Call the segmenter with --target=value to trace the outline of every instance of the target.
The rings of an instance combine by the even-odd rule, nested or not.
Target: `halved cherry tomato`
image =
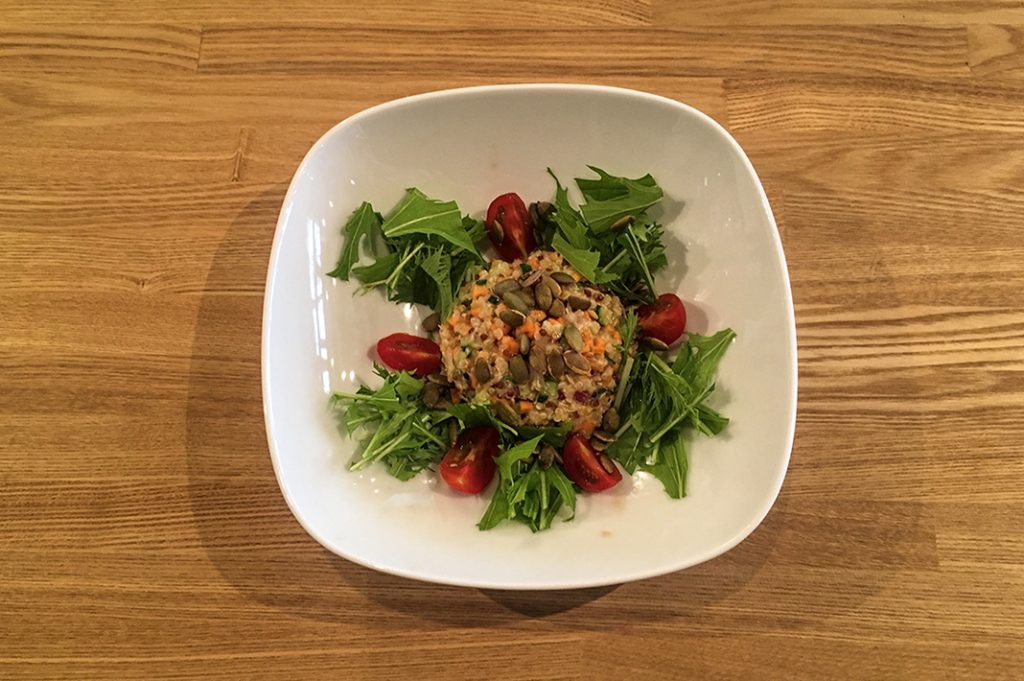
[[[567,476],[583,490],[591,492],[600,492],[612,487],[622,480],[622,475],[617,466],[604,453],[598,453],[584,437],[579,434],[573,434],[566,442],[563,448],[563,463]]]
[[[419,376],[424,376],[438,371],[441,364],[441,352],[439,346],[431,340],[404,333],[395,333],[380,340],[377,344],[377,352],[384,364],[393,370],[400,371],[409,371]]]
[[[469,494],[476,494],[485,489],[493,477],[496,469],[495,457],[499,454],[499,433],[493,426],[480,426],[461,433],[454,444],[442,458],[439,467],[441,476],[449,486],[457,491]]]
[[[523,200],[516,193],[509,193],[497,197],[491,203],[487,211],[486,224],[490,240],[503,258],[508,261],[525,257],[536,248],[535,227]]]
[[[678,340],[685,330],[686,318],[686,311],[683,303],[677,295],[670,293],[666,293],[659,296],[655,303],[638,307],[638,324],[646,336],[653,337],[658,339],[669,345]]]

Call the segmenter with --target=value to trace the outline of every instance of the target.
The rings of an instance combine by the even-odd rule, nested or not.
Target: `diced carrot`
[[[595,352],[600,353],[604,353],[606,346],[606,342],[603,337],[599,337],[594,340],[593,344]]]
[[[527,318],[524,322],[519,328],[522,332],[532,337],[536,334],[538,327],[535,321],[529,318]]]
[[[518,350],[518,343],[511,337],[506,335],[501,338],[500,343],[501,344],[506,357],[512,357]]]
[[[519,402],[520,410],[524,412],[528,412],[532,410],[534,406],[532,402],[523,400]]]
[[[477,297],[478,298],[487,295],[488,289],[484,286],[475,285],[472,289],[472,293],[473,297]]]
[[[598,424],[594,421],[589,419],[584,419],[576,424],[574,430],[588,437],[589,437]]]
[[[529,263],[534,270],[538,269],[539,268],[539,264],[537,259],[535,258],[529,258]]]
[[[605,327],[605,331],[610,335],[611,335],[616,342],[621,342],[622,338],[619,332],[616,328],[609,325]]]

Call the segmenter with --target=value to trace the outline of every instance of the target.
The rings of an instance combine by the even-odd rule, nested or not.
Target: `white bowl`
[[[283,495],[299,522],[317,541],[340,556],[384,572],[441,583],[503,589],[577,588],[626,582],[678,570],[720,555],[748,536],[768,513],[782,485],[792,444],[796,404],[796,347],[794,317],[786,265],[774,219],[758,177],[742,150],[723,128],[701,112],[673,100],[629,90],[581,85],[513,85],[452,90],[406,98],[372,108],[339,123],[315,144],[297,171],[284,201],[271,254],[264,310],[262,360],[263,398],[270,452]],[[474,526],[487,504],[484,497],[456,496],[429,474],[403,484],[377,466],[357,474],[346,470],[356,443],[340,433],[327,407],[329,393],[372,380],[372,348],[381,336],[398,331],[418,332],[419,310],[387,302],[379,293],[353,297],[354,285],[326,277],[340,252],[340,226],[363,199],[385,212],[413,185],[433,197],[457,200],[462,211],[480,215],[494,196],[513,190],[528,200],[551,199],[555,187],[544,169],[550,166],[564,183],[588,174],[587,163],[627,177],[652,172],[667,195],[663,212],[670,265],[657,282],[664,290],[677,292],[687,303],[690,331],[707,332],[731,325],[739,335],[721,365],[714,402],[733,422],[718,438],[692,438],[686,499],[669,500],[656,480],[640,474],[602,495],[581,495],[575,520],[535,535],[518,523],[482,533]]]

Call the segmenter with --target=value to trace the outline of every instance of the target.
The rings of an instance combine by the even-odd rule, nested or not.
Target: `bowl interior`
[[[740,148],[719,126],[701,113],[670,100],[631,91],[585,86],[502,86],[435,93],[379,106],[341,123],[315,145],[296,174],[282,210],[270,266],[264,321],[264,400],[270,446],[282,491],[299,521],[321,543],[342,556],[388,572],[440,582],[499,588],[568,588],[620,582],[667,572],[706,560],[737,544],[761,522],[777,495],[788,462],[795,416],[795,337],[788,277],[774,221],[757,177]],[[381,336],[398,331],[417,333],[420,310],[387,302],[379,292],[355,296],[355,286],[326,277],[341,250],[340,226],[363,199],[384,213],[413,185],[436,198],[457,200],[462,210],[480,216],[495,195],[514,190],[528,201],[553,197],[554,185],[544,168],[550,167],[565,184],[588,174],[587,163],[630,177],[652,172],[667,195],[662,209],[670,266],[658,276],[660,288],[678,293],[688,304],[688,330],[706,333],[730,325],[739,335],[722,363],[714,402],[733,422],[716,438],[691,437],[688,496],[679,502],[668,499],[657,481],[642,474],[599,496],[580,495],[576,520],[535,536],[517,524],[482,533],[474,527],[486,504],[486,498],[456,496],[429,474],[403,484],[376,467],[355,475],[345,469],[356,444],[340,432],[326,405],[330,392],[372,381],[373,346]]]

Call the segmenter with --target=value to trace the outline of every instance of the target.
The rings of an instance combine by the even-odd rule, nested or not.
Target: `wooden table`
[[[473,2],[469,0],[402,0],[371,10],[358,3],[119,0],[63,3],[1,0],[0,22],[0,677],[70,679],[980,679],[1024,679],[1024,6],[1017,1],[780,0]],[[747,150],[768,188],[789,260],[800,329],[800,408],[792,464],[779,501],[761,528],[724,557],[679,574],[614,588],[554,593],[506,593],[432,586],[374,573],[328,554],[306,535],[285,507],[271,470],[261,415],[259,342],[264,279],[274,226],[286,184],[306,149],[332,124],[370,105],[413,93],[461,85],[525,81],[601,82],[648,90],[696,105],[726,125]]]

